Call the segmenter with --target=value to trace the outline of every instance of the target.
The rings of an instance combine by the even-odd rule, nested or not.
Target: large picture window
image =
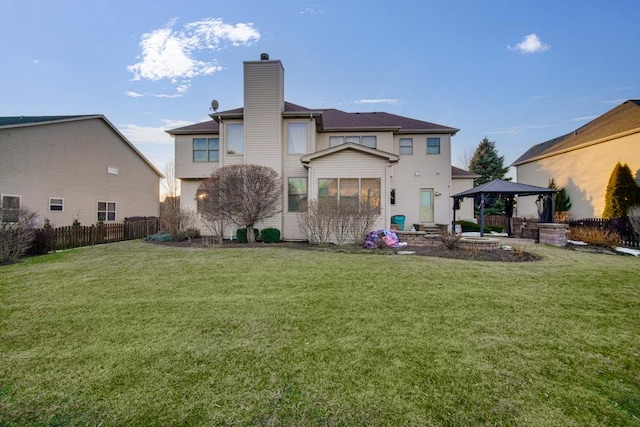
[[[1,195],[0,214],[0,220],[3,222],[14,222],[18,220],[20,207],[21,207],[21,197],[16,195]]]
[[[318,197],[337,197],[339,201],[358,201],[366,203],[379,209],[380,207],[380,196],[381,188],[380,179],[376,178],[322,178],[318,180]]]
[[[427,138],[427,154],[440,154],[440,138],[438,137],[435,137],[431,138]]]
[[[288,154],[305,154],[307,151],[307,142],[308,138],[307,123],[288,123]]]
[[[227,154],[236,155],[244,155],[244,124],[227,124]]]
[[[193,138],[193,162],[219,162],[219,138]]]
[[[288,212],[299,212],[301,204],[307,201],[307,177],[297,177],[293,178],[288,178]]]
[[[116,202],[98,201],[97,218],[97,222],[116,221]]]

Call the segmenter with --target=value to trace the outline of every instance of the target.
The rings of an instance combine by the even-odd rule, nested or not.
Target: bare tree
[[[182,232],[189,228],[193,227],[195,222],[195,213],[191,210],[181,208],[181,204],[179,190],[179,181],[175,176],[175,170],[173,162],[166,165],[164,173],[165,178],[162,182],[164,197],[160,207],[160,225],[162,229],[171,235],[174,239],[178,239]]]
[[[219,178],[216,176],[211,176],[202,182],[198,190],[197,196],[198,206],[198,212],[201,220],[206,226],[211,234],[214,243],[222,243],[224,234],[224,213],[221,208],[222,204],[220,200],[219,189],[220,191]]]
[[[210,201],[200,205],[200,211],[204,216],[209,209],[212,217],[228,219],[240,227],[247,227],[247,239],[250,243],[255,241],[254,226],[257,222],[271,217],[280,211],[281,183],[278,173],[269,167],[250,164],[228,165],[218,169],[208,178],[204,180],[199,189],[199,195]]]
[[[37,216],[35,213],[23,208],[15,210],[10,215],[6,214],[0,221],[0,265],[13,263],[17,262],[19,258],[27,252],[32,244],[35,234],[35,225],[37,222]]]

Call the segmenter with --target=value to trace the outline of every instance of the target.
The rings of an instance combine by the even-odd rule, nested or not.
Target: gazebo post
[[[484,214],[485,198],[485,194],[481,192],[480,211],[481,215],[480,217],[481,221],[480,228],[480,236],[483,237],[484,235]]]

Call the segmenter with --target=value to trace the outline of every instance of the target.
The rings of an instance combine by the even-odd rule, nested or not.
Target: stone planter
[[[568,224],[547,223],[538,223],[538,231],[539,229],[538,237],[539,243],[543,244],[547,244],[560,247],[564,247],[567,243]]]

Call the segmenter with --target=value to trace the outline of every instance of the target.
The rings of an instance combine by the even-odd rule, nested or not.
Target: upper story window
[[[244,155],[244,124],[227,124],[227,154],[236,155]]]
[[[400,146],[399,150],[399,154],[404,155],[412,155],[413,153],[413,139],[411,138],[400,138],[399,142]]]
[[[116,202],[98,201],[97,218],[97,222],[113,221],[117,220],[116,219]]]
[[[49,198],[49,211],[63,211],[63,207],[64,201],[62,198]]]
[[[377,139],[376,135],[370,136],[347,135],[349,136],[330,136],[330,148],[344,143],[353,143],[362,145],[371,148],[377,148]]]
[[[219,138],[193,138],[193,162],[215,162],[219,161]]]
[[[440,138],[438,137],[435,137],[431,138],[427,138],[427,154],[440,154]]]
[[[288,154],[306,154],[307,150],[308,136],[307,123],[288,123]]]
[[[14,195],[1,195],[0,214],[0,220],[3,222],[15,222],[18,220],[21,203],[21,197]]]

